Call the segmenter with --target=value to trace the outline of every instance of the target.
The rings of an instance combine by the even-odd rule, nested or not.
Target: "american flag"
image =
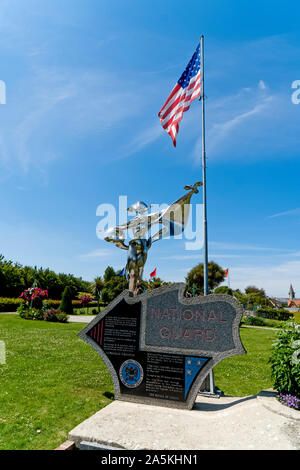
[[[179,128],[179,123],[183,116],[183,112],[187,111],[190,107],[191,102],[201,95],[201,77],[200,44],[199,44],[185,70],[176,84],[168,98],[158,114],[162,126],[171,137],[174,145],[176,148],[176,138]]]

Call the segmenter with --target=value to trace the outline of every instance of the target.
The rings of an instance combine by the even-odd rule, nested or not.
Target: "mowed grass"
[[[113,392],[112,380],[104,364],[93,348],[77,337],[77,333],[83,328],[84,324],[61,324],[21,319],[16,316],[0,314],[0,340],[5,341],[6,347],[6,365],[0,365],[0,449],[53,449],[67,439],[68,432],[81,422],[112,401],[103,394]]]
[[[243,345],[247,352],[247,354],[233,356],[225,359],[218,364],[214,369],[215,385],[227,395],[240,396],[254,395],[267,388],[272,388],[273,384],[271,378],[271,369],[268,361],[271,354],[272,342],[276,339],[277,330],[258,328],[249,328],[241,326],[240,330],[240,334]]]
[[[93,348],[77,337],[77,333],[83,328],[84,324],[60,324],[28,320],[24,320],[12,315],[0,314],[0,340],[5,341],[6,347],[6,365],[0,365],[0,449],[53,449],[66,439],[69,431],[81,422],[111,402],[110,396],[113,392],[113,384],[106,367]],[[240,331],[243,343],[247,351],[247,355],[235,356],[224,360],[215,367],[215,383],[226,395],[241,396],[256,394],[262,389],[272,387],[268,361],[271,351],[271,344],[276,335],[275,331],[242,327]]]
[[[296,322],[300,324],[300,311],[296,311],[298,312],[293,312],[294,318]]]

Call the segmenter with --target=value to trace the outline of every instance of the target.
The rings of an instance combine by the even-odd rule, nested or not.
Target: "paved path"
[[[94,319],[96,315],[71,315],[70,314],[68,322],[83,323],[89,323]]]
[[[274,391],[265,391],[257,396],[208,398],[203,396],[198,396],[193,410],[182,410],[118,401],[113,402],[80,424],[69,433],[68,439],[78,445],[82,441],[96,442],[105,446],[117,447],[123,449],[184,450],[300,450],[300,412],[283,406],[276,400]]]
[[[88,323],[93,319],[95,318],[95,315],[70,315],[69,320],[69,322],[84,323]],[[0,316],[2,314],[8,315],[7,314],[11,315],[15,315],[18,313],[14,312],[0,312]]]

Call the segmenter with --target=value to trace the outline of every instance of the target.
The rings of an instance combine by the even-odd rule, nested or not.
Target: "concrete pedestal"
[[[295,410],[291,410],[278,403],[273,392],[263,392],[259,396],[210,398],[198,396],[193,410],[182,410],[118,401],[112,403],[73,429],[69,434],[68,440],[75,442],[76,447],[80,448],[80,443],[84,442],[85,448],[90,443],[97,443],[99,448],[105,447],[132,450],[185,450],[249,449],[262,450],[293,450],[300,449],[300,413]]]

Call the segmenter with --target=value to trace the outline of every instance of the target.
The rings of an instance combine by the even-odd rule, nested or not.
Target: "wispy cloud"
[[[184,260],[199,260],[199,253],[195,254],[187,255],[173,255],[169,256],[161,257],[161,259],[174,260],[179,260],[177,261]],[[218,258],[230,259],[235,258],[241,258],[242,256],[241,254],[237,255],[238,254],[233,254],[213,253],[209,253],[209,259]]]
[[[88,253],[79,255],[79,258],[84,260],[85,259],[101,258],[105,258],[112,255],[113,253],[111,250],[107,249],[97,249]]]
[[[22,86],[16,83],[11,91],[11,107],[6,107],[0,123],[0,164],[6,171],[6,175],[16,170],[22,170],[25,174],[33,166],[41,168],[46,164],[60,157],[61,153],[56,144],[57,137],[63,133],[65,143],[76,137],[86,137],[93,133],[105,134],[113,127],[138,115],[145,102],[140,98],[144,91],[137,92],[132,84],[126,83],[125,79],[118,79],[113,73],[96,70],[75,70],[40,68],[35,67],[34,74],[23,79]],[[147,136],[145,132],[134,144],[141,148],[153,139],[150,130]]]
[[[224,151],[225,145],[227,151],[233,145],[240,144],[242,135],[254,132],[252,127],[256,127],[258,117],[268,116],[277,99],[276,94],[269,91],[264,83],[261,79],[256,86],[241,89],[230,96],[220,98],[215,100],[209,104],[211,118],[207,120],[207,152],[210,157],[215,157]],[[200,160],[202,140],[200,137],[196,143],[193,154],[197,162]]]
[[[294,251],[292,250],[278,248],[266,247],[259,245],[253,245],[234,243],[219,242],[211,241],[208,246],[214,249],[226,250],[241,251],[259,251],[259,252],[263,251],[280,252],[284,251],[285,252]]]
[[[151,125],[144,129],[140,131],[137,136],[133,137],[123,148],[115,159],[122,159],[128,157],[133,154],[141,150],[156,140],[163,135],[163,130],[157,118],[157,122],[155,122]]]
[[[268,216],[268,218],[275,218],[279,217],[292,215],[296,215],[300,214],[300,208],[296,208],[291,210],[285,211]]]

